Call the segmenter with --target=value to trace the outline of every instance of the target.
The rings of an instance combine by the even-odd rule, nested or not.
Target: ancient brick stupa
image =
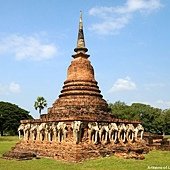
[[[68,68],[67,74],[67,78],[64,84],[63,88],[59,97],[54,103],[52,108],[49,108],[48,117],[49,118],[59,118],[64,116],[64,118],[69,117],[69,120],[72,116],[74,119],[77,118],[83,120],[92,116],[95,118],[99,117],[99,112],[100,114],[101,112],[100,117],[103,112],[107,112],[108,108],[108,106],[106,102],[102,97],[103,97],[100,93],[99,87],[96,85],[98,84],[94,76],[94,70],[89,60],[89,56],[90,55],[86,54],[88,50],[85,46],[85,42],[83,30],[82,15],[81,13],[79,24],[78,36],[77,43],[77,47],[74,49],[75,53],[73,56],[72,54],[73,60]],[[81,114],[77,114],[81,112],[83,113]],[[89,114],[92,113],[92,115]]]
[[[119,151],[118,146],[125,147],[124,150],[129,153],[128,144],[134,149],[136,143],[142,139],[144,129],[139,121],[132,121],[115,119],[113,115],[108,112],[108,105],[102,96],[94,76],[94,70],[89,60],[89,55],[85,53],[89,50],[86,48],[83,31],[82,14],[81,14],[80,18],[78,34],[77,46],[74,50],[76,54],[72,55],[73,59],[70,66],[68,67],[67,78],[65,82],[59,98],[55,101],[52,107],[48,109],[48,113],[41,116],[40,119],[28,120],[22,120],[18,130],[20,139],[21,133],[23,133],[23,139],[17,144],[13,150],[4,156],[15,157],[19,155],[18,157],[23,157],[24,154],[29,153],[33,153],[33,155],[46,156],[69,161],[80,161],[94,157],[109,155],[113,154],[115,151]],[[120,151],[122,151],[121,147]]]

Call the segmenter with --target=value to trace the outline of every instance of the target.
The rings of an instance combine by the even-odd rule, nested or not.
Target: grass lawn
[[[170,135],[165,135],[164,138],[166,138],[170,139]]]
[[[61,161],[57,161],[49,158],[44,158],[32,160],[19,161],[15,160],[7,160],[0,158],[0,170],[142,170],[151,169],[151,165],[160,169],[162,167],[166,168],[166,165],[170,170],[170,152],[166,151],[151,151],[150,153],[146,155],[145,160],[137,160],[118,158],[114,156],[110,157],[100,158],[93,160],[89,160],[82,163],[65,163]],[[0,157],[1,157],[3,153],[9,150],[13,146],[14,146],[17,141],[17,137],[0,137]]]

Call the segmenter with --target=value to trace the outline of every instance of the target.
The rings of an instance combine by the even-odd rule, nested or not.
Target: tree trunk
[[[2,137],[3,135],[3,130],[0,131],[1,135]]]
[[[41,109],[39,109],[39,113],[41,117]]]

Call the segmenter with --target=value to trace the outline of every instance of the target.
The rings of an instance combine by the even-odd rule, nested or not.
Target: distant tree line
[[[20,120],[27,119],[33,119],[31,115],[29,115],[29,112],[17,106],[17,105],[6,102],[0,102],[0,135],[3,136],[4,134],[7,135],[15,135],[17,134],[17,130],[20,124]]]
[[[109,109],[111,112],[115,117],[116,118],[132,120],[137,120],[141,121],[143,126],[144,126],[146,132],[154,133],[159,134],[170,134],[170,109],[162,110],[158,108],[155,108],[149,105],[138,103],[134,103],[131,105],[130,106],[123,102],[119,101],[116,102],[112,104],[111,102],[109,105]]]

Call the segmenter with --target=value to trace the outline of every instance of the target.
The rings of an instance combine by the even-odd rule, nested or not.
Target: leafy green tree
[[[128,119],[129,118],[127,113],[128,111],[129,106],[126,105],[126,103],[120,101],[116,101],[114,104],[110,103],[109,106],[110,109],[108,110],[111,110],[112,114],[116,117],[114,118],[124,119]]]
[[[145,129],[145,131],[153,133],[162,134],[163,132],[163,121],[162,117],[161,113],[162,115],[162,110],[157,108],[155,108],[149,105],[138,103],[133,103],[131,106],[131,107],[134,113],[135,111],[137,116],[138,114],[139,119],[142,123]]]
[[[142,123],[144,127],[146,132],[148,132],[160,134],[167,133],[165,134],[170,134],[170,109],[168,110],[162,111],[161,109],[152,107],[152,106],[144,104],[138,103],[134,103],[130,106],[126,105],[124,102],[118,101],[117,102],[109,104],[109,106],[110,110],[115,117],[115,118],[133,120],[140,120]]]
[[[126,103],[125,102],[117,101],[113,104],[111,103],[110,102],[109,107],[112,113],[115,117],[116,118],[122,119],[135,120],[139,120],[139,116],[135,116],[137,115],[135,111],[134,113],[134,110],[131,109],[134,109],[130,106],[126,105]]]
[[[13,135],[17,134],[17,130],[20,124],[20,120],[29,119],[33,119],[31,115],[29,115],[29,112],[17,106],[17,105],[6,102],[2,102],[1,100],[0,105],[0,133],[2,137],[5,134]]]
[[[38,97],[37,98],[37,99],[34,104],[35,109],[38,110],[40,115],[41,115],[41,111],[46,107],[47,107],[47,103],[45,99],[43,99],[45,98],[40,96]]]
[[[162,114],[162,117],[164,118],[162,118],[164,122],[163,126],[163,130],[164,134],[170,134],[170,109],[166,109],[168,110],[164,110]]]

